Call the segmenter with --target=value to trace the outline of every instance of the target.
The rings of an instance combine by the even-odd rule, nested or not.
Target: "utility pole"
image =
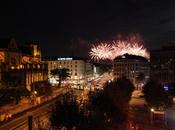
[[[32,130],[32,118],[33,118],[30,114],[28,117],[28,130]]]

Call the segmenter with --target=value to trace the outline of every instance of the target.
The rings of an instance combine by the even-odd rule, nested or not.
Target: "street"
[[[164,121],[163,120],[158,122],[157,125],[155,121],[153,121],[153,124],[150,124],[150,112],[145,106],[145,102],[144,98],[140,97],[140,92],[138,91],[134,91],[133,94],[132,98],[130,102],[130,107],[128,115],[129,117],[129,121],[131,128],[129,129],[134,130],[175,130],[175,129],[171,128],[166,128],[168,127],[164,125]]]
[[[51,106],[55,101],[60,99],[61,97],[62,96],[67,93],[67,90],[63,91],[61,91],[56,95],[58,96],[54,96],[54,98],[44,103],[29,109],[24,112],[18,114],[17,117],[14,117],[8,121],[3,123],[3,124],[0,125],[0,130],[26,130],[28,127],[28,123],[27,125],[28,120],[28,116],[32,116],[34,120],[38,118],[38,117],[43,120],[46,120],[51,109]]]

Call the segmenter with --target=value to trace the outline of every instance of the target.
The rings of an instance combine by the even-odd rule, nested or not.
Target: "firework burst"
[[[114,41],[107,43],[101,43],[98,45],[97,46],[93,45],[90,51],[90,57],[93,59],[98,61],[99,60],[103,60],[108,59],[113,60],[115,57],[126,54],[127,53],[132,55],[136,55],[144,57],[147,59],[149,59],[149,54],[145,47],[144,49],[144,47],[143,44],[142,44],[136,40],[131,40],[133,41],[129,40],[130,41],[126,40],[117,40],[119,41]]]
[[[107,59],[112,56],[110,56],[111,54],[111,45],[106,43],[101,43],[101,44],[97,46],[93,45],[92,49],[91,47],[90,55],[92,59],[101,60],[99,59],[105,60],[103,59]]]

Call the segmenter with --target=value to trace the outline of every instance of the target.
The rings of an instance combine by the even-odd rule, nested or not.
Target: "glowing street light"
[[[152,111],[150,112],[154,112],[154,109],[153,108],[149,109]]]
[[[37,91],[34,91],[35,96],[37,93]]]
[[[108,83],[111,83],[113,81],[109,80],[108,79]]]
[[[150,114],[150,122],[152,125],[153,121],[153,114],[155,110],[152,108],[149,110],[151,111]]]

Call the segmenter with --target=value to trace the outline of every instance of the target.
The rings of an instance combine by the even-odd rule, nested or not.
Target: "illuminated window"
[[[30,67],[30,65],[28,63],[27,66],[28,70]]]
[[[11,69],[15,69],[15,67],[13,66],[11,66]]]

